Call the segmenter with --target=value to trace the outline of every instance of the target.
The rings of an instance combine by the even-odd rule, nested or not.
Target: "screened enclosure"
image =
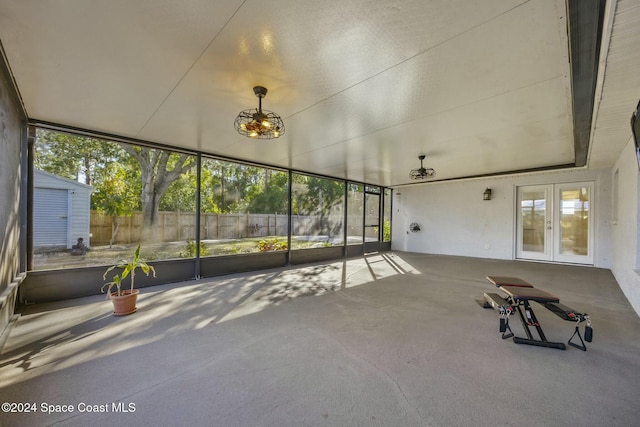
[[[390,249],[391,189],[329,177],[244,162],[201,153],[187,152],[42,128],[37,128],[33,160],[35,168],[91,190],[88,211],[87,251],[77,253],[64,246],[42,250],[36,247],[31,255],[32,280],[50,281],[52,277],[83,269],[85,275],[125,258],[139,245],[145,260],[172,267],[171,279],[183,279],[333,259]],[[34,203],[43,211],[54,208],[40,192],[34,192]]]

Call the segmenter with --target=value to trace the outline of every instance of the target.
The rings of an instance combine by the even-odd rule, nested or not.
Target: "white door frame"
[[[516,226],[515,253],[517,259],[523,259],[567,263],[584,264],[593,265],[594,259],[594,227],[595,221],[594,182],[581,182],[524,186],[517,186],[516,191]],[[561,215],[562,203],[560,199],[563,190],[589,188],[587,236],[587,253],[583,255],[572,253],[563,253],[561,226]],[[527,251],[523,244],[523,236],[521,203],[523,191],[530,192],[544,192],[545,200],[545,209],[537,212],[544,212],[544,227],[543,234],[539,236],[544,240],[543,252]],[[540,233],[540,226],[530,231]]]
[[[552,221],[552,209],[550,201],[552,200],[552,185],[532,185],[528,186],[517,186],[516,209],[516,258],[533,260],[548,261],[552,261],[552,235],[551,231]],[[531,239],[543,240],[542,251],[536,251],[530,250],[524,247],[524,230],[522,224],[522,195],[524,191],[529,192],[544,192],[544,196],[541,200],[545,200],[545,205],[544,209],[539,209],[538,214],[542,213],[544,217],[541,225],[536,228],[532,227],[528,229],[532,234]]]
[[[556,203],[556,208],[554,208],[554,233],[553,237],[554,247],[553,260],[559,262],[583,264],[593,264],[594,258],[593,254],[594,250],[593,246],[594,226],[594,182],[579,182],[577,183],[554,184],[554,203]],[[587,188],[589,197],[587,205],[587,240],[587,253],[583,255],[572,253],[562,253],[562,243],[561,226],[560,228],[562,206],[561,195],[562,190],[571,189],[580,189]]]

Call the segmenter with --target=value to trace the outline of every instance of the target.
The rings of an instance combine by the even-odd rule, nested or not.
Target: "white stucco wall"
[[[500,259],[515,259],[516,218],[515,211],[517,186],[593,181],[594,185],[594,202],[596,209],[594,228],[594,266],[610,269],[611,263],[611,170],[572,169],[574,170],[555,171],[451,182],[417,184],[394,188],[392,231],[392,249],[405,251]],[[484,201],[482,196],[486,186],[492,189],[492,200]],[[420,233],[409,232],[409,224],[416,221],[421,227]]]
[[[622,290],[636,311],[640,314],[640,271],[638,243],[639,201],[638,195],[639,191],[639,170],[635,155],[633,142],[631,139],[622,152],[611,171],[612,180],[617,170],[618,173],[617,221],[612,226],[612,262],[611,269]]]

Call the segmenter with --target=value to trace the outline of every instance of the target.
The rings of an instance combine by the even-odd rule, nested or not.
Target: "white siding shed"
[[[81,183],[40,170],[34,170],[34,209],[33,222],[34,232],[33,236],[34,248],[61,248],[70,249],[77,241],[81,237],[87,247],[90,247],[90,203],[91,187]]]

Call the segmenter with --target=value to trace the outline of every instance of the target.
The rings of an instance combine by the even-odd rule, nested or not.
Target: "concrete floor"
[[[242,274],[143,289],[135,315],[112,317],[110,302],[99,296],[27,307],[19,317],[0,355],[0,392],[3,402],[28,403],[32,413],[0,413],[1,426],[172,426],[545,426],[549,425],[620,426],[638,425],[640,414],[640,322],[609,271],[595,268],[395,252],[331,263]],[[560,297],[562,302],[593,317],[594,339],[585,352],[570,347],[565,351],[521,345],[500,338],[497,312],[479,307],[476,301],[485,292],[495,292],[485,275],[516,275]],[[575,327],[541,308],[536,311],[549,339],[567,342]],[[522,334],[521,325],[513,318],[514,333]]]

